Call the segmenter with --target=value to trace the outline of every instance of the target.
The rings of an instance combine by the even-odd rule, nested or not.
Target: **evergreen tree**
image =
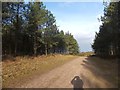
[[[44,54],[46,55],[52,53],[57,53],[65,54],[67,53],[72,54],[76,54],[80,51],[79,50],[77,42],[73,36],[74,35],[68,34],[70,33],[66,34],[62,31],[59,31],[59,30],[56,24],[56,20],[53,14],[48,10],[46,8],[43,4],[42,2],[32,2],[28,3],[18,2],[3,2],[2,5],[2,43],[3,49],[2,47],[3,55],[15,55],[13,56],[20,55],[31,55]]]
[[[120,42],[119,44],[120,36],[120,31],[118,27],[119,27],[119,21],[120,23],[118,16],[119,18],[119,11],[120,11],[118,7],[120,6],[120,3],[118,2],[110,2],[110,4],[109,5],[105,5],[104,13],[104,17],[101,18],[102,23],[103,22],[101,26],[100,27],[100,31],[97,33],[96,34],[94,42],[92,46],[96,54],[97,55],[103,57],[107,57],[111,56],[116,57],[120,56]]]

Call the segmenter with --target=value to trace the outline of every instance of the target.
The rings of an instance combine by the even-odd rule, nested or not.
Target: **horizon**
[[[74,36],[78,43],[79,44],[80,52],[85,52],[92,51],[91,44],[92,44],[95,37],[95,32],[97,32],[99,31],[99,27],[101,24],[102,23],[98,21],[98,18],[100,18],[100,16],[103,16],[103,8],[104,10],[103,2],[43,2],[47,9],[51,11],[54,15],[56,19],[56,22],[58,26],[59,30],[63,30],[64,32],[68,32],[68,31]]]

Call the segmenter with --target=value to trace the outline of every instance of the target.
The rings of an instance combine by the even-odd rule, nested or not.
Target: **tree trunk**
[[[37,49],[35,45],[34,50],[34,55],[37,56]]]
[[[15,45],[14,56],[16,56],[17,52],[17,41],[15,39]]]
[[[17,40],[19,40],[17,38],[20,26],[19,28],[19,4],[17,4],[17,9],[16,22],[17,20],[16,25],[15,38],[15,49],[14,53],[15,57],[17,53],[17,48],[18,44]]]
[[[34,37],[34,55],[37,56],[37,42],[36,42],[37,37],[36,36]],[[36,35],[36,34],[35,34]]]
[[[9,55],[11,55],[11,45],[9,43]]]
[[[47,44],[45,44],[45,54],[47,57]]]

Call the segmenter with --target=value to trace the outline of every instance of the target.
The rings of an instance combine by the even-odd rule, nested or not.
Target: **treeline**
[[[104,15],[105,16],[101,17],[102,25],[101,24],[100,29],[98,33],[96,33],[95,39],[93,44],[92,46],[95,52],[95,54],[101,57],[120,57],[120,2],[110,2],[109,4],[105,3],[104,4],[105,8],[104,9]]]
[[[45,55],[52,53],[72,54],[76,54],[79,52],[79,48],[77,42],[73,36],[68,32],[66,33],[61,30],[61,32],[57,27],[55,18],[52,13],[48,10],[46,8],[43,4],[42,2],[31,2],[27,3],[21,2],[2,2],[2,54],[5,55],[10,55],[14,56],[19,55],[30,55],[47,54]]]

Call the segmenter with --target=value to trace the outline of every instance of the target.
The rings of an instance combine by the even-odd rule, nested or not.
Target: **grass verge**
[[[4,62],[2,62],[2,82],[3,86],[1,87],[5,88],[12,87],[12,88],[16,86],[24,83],[32,78],[37,75],[38,76],[44,73],[48,72],[53,69],[59,66],[64,64],[69,61],[78,57],[79,56],[67,55],[55,55],[53,56],[49,55],[51,56],[46,56],[30,57],[26,57],[28,56],[22,57],[17,57],[16,56],[15,61],[12,61],[8,60]]]

